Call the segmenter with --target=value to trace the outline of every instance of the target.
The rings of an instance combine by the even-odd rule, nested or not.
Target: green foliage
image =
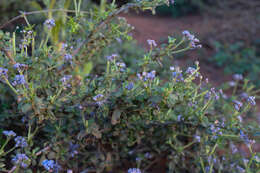
[[[224,45],[219,42],[215,42],[216,52],[214,56],[212,57],[211,61],[215,63],[217,66],[222,67],[224,68],[226,73],[229,74],[242,74],[247,77],[258,86],[260,86],[259,76],[260,74],[260,59],[259,55],[256,54],[256,49],[253,47],[245,47],[243,43],[239,42],[229,45]]]
[[[170,6],[165,5],[161,6],[160,6],[156,8],[157,14],[162,15],[170,15],[174,17],[178,17],[187,15],[188,14],[197,13],[199,9],[198,3],[197,2],[193,2],[193,0],[175,0],[175,4]]]
[[[119,172],[128,169],[128,173],[134,173],[128,168],[138,168],[145,172],[151,172],[151,165],[158,163],[160,158],[167,159],[167,172],[237,172],[241,170],[249,172],[256,172],[259,168],[259,156],[253,149],[253,143],[260,141],[256,134],[260,128],[254,124],[246,125],[241,122],[241,118],[247,115],[253,115],[255,102],[253,95],[257,93],[248,82],[237,81],[234,88],[234,94],[227,96],[219,89],[212,88],[199,72],[199,63],[195,62],[194,66],[182,71],[180,67],[174,66],[168,59],[179,53],[199,47],[197,39],[186,30],[182,39],[168,38],[168,43],[159,46],[152,40],[147,40],[150,48],[147,52],[137,46],[129,34],[132,28],[123,18],[117,17],[118,14],[131,8],[144,10],[148,9],[154,11],[155,7],[169,2],[165,0],[145,0],[127,4],[118,9],[114,3],[108,4],[104,3],[102,9],[95,7],[85,12],[80,11],[80,1],[74,1],[76,7],[75,14],[69,16],[65,9],[56,16],[53,11],[44,25],[36,26],[30,24],[19,33],[0,33],[1,50],[0,59],[0,103],[1,107],[0,118],[0,124],[3,135],[0,142],[0,172],[70,172]],[[250,151],[247,157],[243,158],[242,154],[234,150],[243,142]],[[37,27],[41,28],[41,33],[35,31]],[[19,136],[14,139],[14,131]],[[238,94],[243,93],[243,97]]]

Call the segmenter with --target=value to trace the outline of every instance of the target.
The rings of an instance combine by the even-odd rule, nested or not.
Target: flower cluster
[[[246,134],[241,130],[240,131],[240,136],[241,140],[243,140],[245,144],[249,147],[256,142],[254,141],[256,140],[250,140]]]
[[[28,165],[30,161],[30,160],[25,154],[21,154],[20,153],[16,154],[16,156],[12,158],[13,165],[14,164],[18,166],[24,168],[26,168],[30,165]]]
[[[128,168],[128,173],[141,173],[141,170],[138,168],[130,168],[129,170]]]
[[[7,75],[8,69],[0,67],[0,81],[4,82],[3,78],[7,78],[6,79],[8,78],[8,73]]]
[[[201,44],[197,44],[200,42],[199,39],[197,39],[194,35],[190,34],[190,32],[186,30],[182,32],[182,33],[186,39],[190,41],[190,45],[192,49],[196,48],[200,48],[203,46]]]
[[[128,90],[132,90],[134,88],[134,84],[135,83],[131,82],[129,84],[124,87]]]
[[[28,66],[25,64],[24,64],[17,63],[13,65],[13,68],[18,70],[19,72],[23,69],[27,68]]]
[[[67,88],[71,87],[71,84],[69,83],[72,77],[72,75],[64,75],[60,80],[61,83],[62,81],[62,85],[66,88],[69,87]]]
[[[116,64],[118,68],[119,68],[121,72],[124,72],[126,67],[126,64],[122,62],[117,62]]]
[[[155,41],[155,40],[148,39],[147,42],[148,43],[150,47],[157,47],[157,45]]]
[[[118,57],[120,56],[117,54],[113,54],[111,55],[106,57],[107,60],[109,61],[113,61]]]
[[[16,143],[16,145],[14,146],[24,148],[28,146],[27,142],[25,138],[21,136],[18,136],[14,139]]]
[[[150,72],[142,72],[142,74],[138,73],[137,76],[140,80],[145,81],[151,81],[155,79],[156,71],[154,70]]]
[[[24,75],[16,75],[13,82],[12,83],[13,86],[19,85],[23,85],[27,83],[26,82]]]
[[[67,54],[64,55],[64,61],[67,62],[72,63],[73,58],[72,55],[67,53]]]
[[[179,67],[175,67],[171,66],[170,69],[172,72],[172,76],[175,81],[179,82],[184,81],[183,74],[182,73],[182,69],[181,71]]]
[[[15,137],[16,135],[16,133],[15,132],[11,130],[12,131],[3,131],[3,134],[8,137]]]
[[[55,25],[55,20],[53,19],[47,19],[44,23],[44,24],[48,29],[52,29],[56,24]]]
[[[70,156],[73,157],[78,154],[77,148],[78,150],[79,146],[78,144],[74,144],[71,142],[70,141],[69,147],[69,151],[68,151]]]
[[[62,167],[53,160],[46,160],[48,159],[42,161],[42,165],[47,171],[51,172],[58,173],[61,168]]]
[[[237,100],[235,100],[233,101],[235,109],[238,111],[240,110],[243,105],[243,103]]]

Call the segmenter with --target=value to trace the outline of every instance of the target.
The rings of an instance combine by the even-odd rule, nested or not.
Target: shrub
[[[217,65],[219,67],[224,67],[225,72],[228,74],[242,74],[247,77],[258,86],[260,85],[260,81],[259,81],[258,77],[260,73],[260,58],[256,53],[256,51],[254,47],[245,47],[243,43],[242,42],[238,42],[234,44],[228,45],[221,44],[220,42],[215,42],[216,52],[214,56],[212,57],[211,61]]]
[[[119,40],[126,42],[131,38],[128,34],[131,28],[124,19],[116,17],[119,13],[130,8],[151,9],[169,1],[159,0],[145,0],[123,6],[118,9],[113,3],[108,5],[105,11],[91,10],[87,13],[81,13],[77,6],[75,16],[69,18],[62,28],[66,33],[66,37],[62,37],[55,19],[49,18],[45,22],[42,39],[38,41],[32,25],[28,23],[28,27],[20,34],[23,39],[17,42],[15,33],[11,34],[2,32],[0,36],[1,44],[0,74],[1,104],[0,122],[2,131],[0,153],[0,168],[2,172],[75,172],[118,172],[128,170],[129,173],[138,172],[148,172],[153,164],[157,163],[162,158],[167,158],[168,172],[211,172],[215,171],[230,172],[236,172],[240,171],[255,172],[259,167],[259,157],[252,147],[254,142],[253,137],[257,135],[257,126],[244,126],[241,122],[241,116],[252,113],[251,105],[255,105],[252,87],[247,88],[248,82],[243,87],[243,97],[233,95],[228,97],[220,90],[210,87],[199,72],[199,62],[183,72],[179,67],[173,66],[167,71],[167,78],[161,75],[161,70],[165,68],[164,59],[181,52],[200,47],[198,39],[187,31],[183,31],[183,38],[179,41],[170,36],[167,43],[159,47],[154,40],[147,40],[150,48],[142,57],[136,57],[135,68],[130,68],[125,63],[118,46],[115,53],[105,57],[100,55],[105,54],[111,46]],[[242,156],[237,147],[240,142],[245,143],[249,149],[249,156]],[[101,57],[106,64],[95,71]],[[155,65],[159,71],[154,71]],[[225,150],[231,146],[231,150]],[[242,84],[237,81],[236,85]]]

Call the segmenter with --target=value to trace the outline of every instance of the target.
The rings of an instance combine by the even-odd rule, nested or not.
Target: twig
[[[50,145],[48,146],[36,153],[36,156],[38,156],[44,152],[50,149],[52,147]]]
[[[118,10],[113,13],[105,19],[99,23],[95,30],[92,31],[87,38],[87,39],[84,40],[77,48],[73,53],[72,56],[75,56],[79,51],[82,47],[84,45],[92,41],[91,37],[96,33],[105,25],[111,21],[114,17],[122,12],[130,9],[131,8],[136,8],[141,6],[138,4],[128,3],[128,4],[122,7]]]
[[[10,173],[11,173],[15,171],[16,170],[16,166],[13,166],[11,170],[7,172]]]

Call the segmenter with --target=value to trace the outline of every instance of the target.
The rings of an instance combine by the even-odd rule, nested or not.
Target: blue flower
[[[106,57],[106,59],[109,61],[113,61],[117,56],[118,58],[118,54],[113,54],[111,55]]]
[[[188,67],[188,69],[186,71],[187,74],[192,74],[196,72],[196,69],[192,67]]]
[[[240,137],[248,146],[250,143],[250,141],[247,135],[241,130],[240,131]]]
[[[22,167],[23,168],[27,168],[29,163],[27,162],[30,162],[29,158],[24,154],[18,154],[20,153],[16,154],[16,156],[12,158],[12,162],[16,165],[18,165]]]
[[[22,85],[26,83],[24,75],[16,75],[13,82],[12,81],[12,85],[16,86],[17,85]]]
[[[198,142],[198,144],[201,140],[200,136],[196,135],[194,137],[196,142]]]
[[[128,173],[141,173],[141,170],[138,168],[130,168],[129,170],[128,168]]]
[[[177,72],[176,71],[172,72],[173,79],[174,78],[175,78],[177,82],[183,81],[184,80],[183,76],[181,72]]]
[[[16,143],[16,145],[14,146],[24,148],[28,146],[27,142],[25,138],[21,136],[18,136],[14,139]]]
[[[148,39],[147,42],[149,45],[149,46],[154,47],[158,46],[157,45],[155,41],[155,40]]]
[[[242,80],[243,80],[243,75],[239,74],[234,74],[233,77],[233,79],[237,81]]]
[[[104,95],[100,94],[97,95],[93,97],[93,100],[97,102],[95,103],[100,106],[105,102],[104,97]]]
[[[55,25],[55,20],[53,19],[47,19],[44,23],[45,27],[46,25],[48,29],[52,29],[56,24]]]
[[[42,164],[42,165],[46,170],[50,172],[54,172],[58,173],[60,171],[58,170],[62,168],[56,163],[55,162],[54,160],[49,160],[45,159],[47,160],[43,160],[41,164]]]
[[[28,65],[24,64],[17,63],[13,65],[13,68],[18,70],[19,72],[22,68],[26,68],[27,66]]]
[[[67,87],[71,87],[71,84],[69,82],[72,77],[72,75],[65,75],[59,80],[61,81],[63,86]]]
[[[15,137],[16,135],[16,133],[15,132],[11,130],[12,131],[3,131],[3,134],[8,137]]]
[[[8,69],[0,67],[0,79],[1,81],[4,76],[7,80],[8,77],[7,73],[8,71]]]
[[[255,100],[255,96],[249,96],[247,99],[248,102],[253,106],[257,105],[256,104]]]
[[[78,150],[79,146],[80,145],[71,143],[68,145],[70,145],[69,148],[69,153],[71,157],[73,157],[78,154],[77,148]]]
[[[131,82],[126,86],[124,87],[128,90],[132,90],[134,88],[134,84],[135,83]]]
[[[237,111],[241,110],[240,109],[243,105],[243,103],[239,101],[235,100],[232,102],[234,102],[234,106]]]
[[[64,57],[64,61],[72,63],[72,59],[73,59],[71,54],[65,54]]]
[[[197,39],[194,35],[190,34],[190,32],[186,30],[182,32],[182,33],[186,39],[190,41],[190,44],[192,49],[195,48],[200,48],[203,46],[197,43],[201,42],[198,40],[200,39]]]

